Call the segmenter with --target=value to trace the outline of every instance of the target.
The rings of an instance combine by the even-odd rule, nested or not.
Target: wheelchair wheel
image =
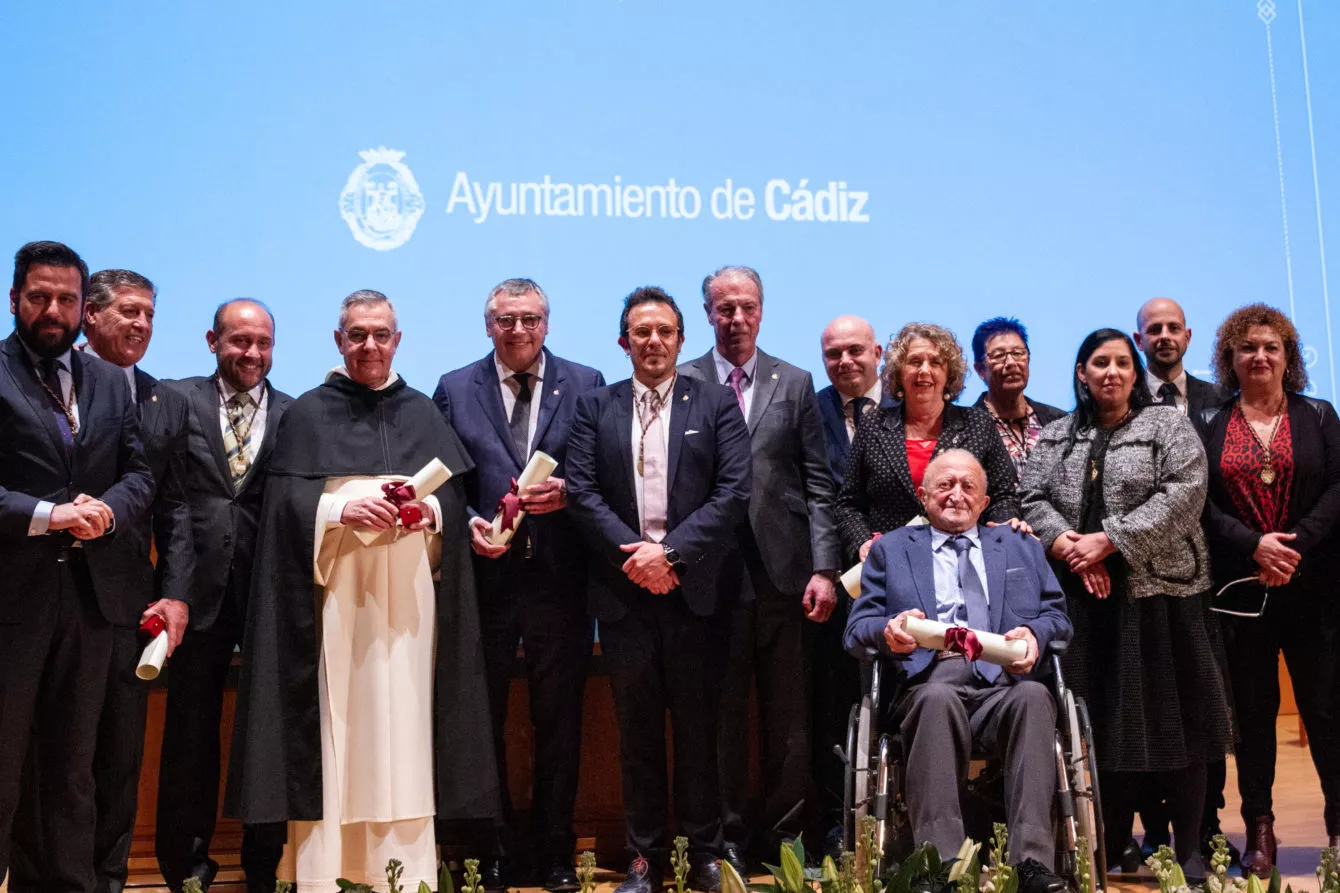
[[[1091,863],[1095,866],[1095,885],[1099,888],[1105,888],[1107,872],[1105,830],[1103,823],[1103,813],[1092,727],[1086,703],[1083,698],[1076,698],[1076,708],[1081,729],[1085,756],[1084,763],[1084,772],[1087,776],[1087,786],[1089,793],[1090,822],[1091,834],[1089,838],[1092,857]]]
[[[1068,788],[1068,796],[1073,814],[1075,836],[1085,841],[1089,859],[1091,880],[1087,890],[1080,893],[1094,893],[1105,888],[1106,876],[1106,851],[1092,730],[1085,702],[1067,689],[1064,696],[1064,749],[1065,777],[1062,781],[1063,788]],[[1074,855],[1068,857],[1070,871],[1074,871]]]
[[[843,851],[855,852],[856,828],[855,818],[857,801],[860,795],[859,773],[856,763],[856,743],[859,725],[860,703],[852,705],[849,716],[844,752],[845,771],[844,776]]]

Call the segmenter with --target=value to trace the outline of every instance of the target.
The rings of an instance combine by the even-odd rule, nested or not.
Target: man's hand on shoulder
[[[492,530],[492,524],[482,517],[476,516],[471,518],[469,524],[471,535],[471,547],[475,553],[487,558],[494,559],[498,558],[510,549],[510,543],[495,545],[489,540]]]
[[[1005,668],[1009,673],[1017,675],[1029,674],[1037,661],[1039,648],[1036,638],[1031,630],[1025,626],[1019,626],[1005,633],[1004,637],[1007,641],[1022,640],[1027,644],[1027,652],[1024,658],[1014,662]]]
[[[924,613],[918,609],[910,609],[899,613],[888,621],[884,630],[884,639],[890,650],[896,654],[910,654],[919,647],[915,639],[903,629],[904,620],[909,616],[919,619],[925,619]]]
[[[351,500],[345,506],[341,515],[341,522],[345,525],[380,531],[389,529],[396,524],[399,515],[397,507],[385,498],[378,496],[369,496]]]

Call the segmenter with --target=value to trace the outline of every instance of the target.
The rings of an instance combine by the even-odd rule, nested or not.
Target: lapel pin
[[[560,392],[559,391],[558,389],[554,389],[553,394],[554,396],[558,396]]]
[[[778,373],[773,372],[775,373],[772,373],[771,378],[774,380],[778,380],[779,376]]]
[[[687,394],[686,394],[682,396],[682,401],[687,402],[689,398]]]
[[[151,396],[151,402],[155,402],[154,403],[158,402],[158,397],[156,394]]]

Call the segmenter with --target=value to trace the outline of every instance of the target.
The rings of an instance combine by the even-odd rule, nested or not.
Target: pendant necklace
[[[1253,424],[1247,419],[1240,399],[1238,405],[1238,410],[1244,421],[1262,449],[1264,454],[1264,463],[1258,474],[1260,481],[1267,486],[1273,485],[1277,478],[1273,463],[1272,447],[1276,435],[1283,419],[1287,402],[1287,398],[1281,400],[1281,404],[1275,416],[1269,438],[1263,440]]]

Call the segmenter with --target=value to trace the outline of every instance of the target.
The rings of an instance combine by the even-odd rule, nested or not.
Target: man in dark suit
[[[153,615],[167,626],[169,655],[180,642],[187,623],[190,575],[193,559],[189,517],[181,482],[187,408],[184,399],[138,367],[152,338],[156,291],[150,280],[129,270],[104,270],[91,275],[83,312],[84,355],[93,355],[123,370],[139,417],[141,442],[155,483],[152,509],[124,528],[110,557],[128,582],[114,616],[110,616],[112,644],[94,763],[95,799],[97,810],[94,857],[98,893],[119,893],[125,885],[136,818],[149,686],[135,675],[141,647],[138,626]],[[37,853],[19,852],[41,844],[37,838],[39,805],[32,785],[27,785],[24,809],[16,823],[29,827],[15,836],[15,856],[10,888],[13,893],[40,889],[42,879],[34,874]],[[156,566],[151,560],[151,548],[157,548]]]
[[[157,807],[156,853],[162,874],[175,892],[187,877],[198,877],[206,888],[219,868],[208,855],[217,812],[220,765],[219,737],[224,691],[235,648],[242,640],[260,506],[274,433],[291,399],[267,383],[274,343],[274,320],[266,307],[255,300],[237,299],[219,306],[205,341],[218,360],[215,374],[170,383],[184,396],[189,408],[184,481],[195,549],[195,567],[190,589],[190,624],[169,670]],[[283,841],[282,829],[249,828],[245,831],[242,859],[249,889],[256,893],[271,893]]]
[[[1072,628],[1064,609],[1064,596],[1038,541],[1007,526],[988,527],[977,523],[987,502],[986,475],[976,458],[964,450],[947,450],[929,462],[920,491],[930,524],[899,528],[877,540],[866,559],[861,594],[852,610],[845,637],[848,648],[858,655],[873,647],[887,657],[904,656],[899,681],[905,683],[893,703],[892,717],[900,725],[905,763],[906,795],[915,840],[932,842],[941,853],[954,853],[965,838],[959,798],[974,744],[998,752],[1004,763],[1010,858],[1018,865],[1021,893],[1060,893],[1066,886],[1052,871],[1055,848],[1051,816],[1056,786],[1054,743],[1056,706],[1048,687],[1032,675],[1049,643],[1068,641]],[[1027,643],[1026,655],[1005,668],[948,651],[922,649],[902,625],[908,616],[1000,634]]]
[[[508,279],[493,289],[485,302],[485,325],[495,349],[483,359],[442,376],[433,398],[476,463],[466,480],[466,495],[472,510],[471,531],[494,741],[505,813],[510,813],[504,735],[509,690],[519,641],[523,642],[534,743],[534,773],[529,824],[540,884],[552,893],[579,888],[573,860],[575,837],[572,821],[578,784],[582,704],[593,639],[592,621],[585,610],[587,549],[567,510],[566,461],[568,436],[577,397],[606,383],[599,371],[553,356],[543,345],[548,329],[548,300],[538,284],[528,279]],[[536,450],[544,452],[559,463],[548,481],[517,495],[526,514],[509,543],[495,545],[490,539],[495,511]],[[486,890],[506,889],[511,834],[505,830],[481,872]]]
[[[665,713],[670,710],[674,737],[676,814],[689,846],[691,888],[714,891],[721,883],[716,863],[722,840],[716,739],[730,608],[742,584],[743,568],[735,533],[747,510],[751,476],[749,432],[730,389],[677,374],[675,363],[684,340],[682,315],[672,298],[661,289],[643,286],[625,299],[619,342],[633,362],[633,378],[583,395],[578,401],[569,440],[567,472],[569,510],[595,551],[590,567],[590,610],[597,620],[620,731],[626,845],[633,859],[619,893],[653,893],[660,889],[668,855]]]
[[[763,287],[758,273],[747,266],[726,266],[703,279],[704,310],[715,334],[715,347],[700,358],[680,366],[680,374],[730,387],[747,422],[751,440],[753,477],[748,519],[739,532],[748,573],[740,601],[732,611],[728,666],[723,691],[719,733],[723,823],[723,857],[746,876],[745,857],[755,842],[760,854],[773,858],[780,840],[800,836],[812,777],[805,619],[823,624],[835,608],[840,545],[831,515],[835,493],[811,374],[756,349],[756,342],[763,315]],[[764,797],[756,842],[747,818],[750,684],[756,687]]]
[[[1031,357],[1026,328],[1017,319],[1010,317],[994,317],[978,325],[972,339],[974,369],[987,388],[974,404],[991,416],[1020,478],[1031,451],[1037,444],[1042,428],[1067,414],[1064,410],[1024,397],[1029,382]]]
[[[1146,357],[1146,381],[1157,402],[1175,406],[1192,419],[1199,419],[1205,411],[1220,405],[1230,396],[1214,384],[1195,377],[1184,369],[1183,360],[1192,336],[1192,330],[1187,326],[1184,311],[1177,302],[1165,297],[1156,297],[1143,304],[1137,313],[1136,329],[1132,338]],[[1168,812],[1162,805],[1163,793],[1152,789],[1144,795],[1140,813],[1145,832],[1142,854],[1137,854],[1133,842],[1127,846],[1123,861],[1123,871],[1140,862],[1138,855],[1148,855],[1171,841]],[[1222,758],[1208,762],[1202,848],[1204,858],[1208,861],[1212,850],[1212,837],[1221,832],[1218,812],[1224,805],[1223,791],[1226,781],[1226,763]],[[1240,865],[1240,851],[1230,843],[1230,864]],[[1109,829],[1109,839],[1113,839],[1113,832],[1126,829]]]
[[[834,746],[844,747],[850,707],[860,696],[859,666],[845,651],[842,641],[851,602],[844,591],[838,591],[834,612],[816,629],[811,642],[811,720],[813,728],[813,772],[819,791],[824,852],[838,859],[843,846],[845,765],[834,756]],[[863,318],[846,314],[831,321],[821,333],[821,353],[830,384],[817,393],[830,470],[837,488],[841,485],[856,428],[865,420],[867,411],[895,406],[894,396],[883,391],[878,371],[882,350],[871,324]]]
[[[89,271],[77,254],[61,243],[35,241],[18,250],[10,298],[16,331],[0,345],[0,554],[6,576],[5,596],[0,599],[0,708],[0,882],[6,875],[25,759],[31,744],[40,829],[27,828],[39,845],[29,851],[33,872],[48,890],[92,891],[96,884],[93,863],[95,820],[94,755],[113,642],[112,624],[124,614],[125,591],[136,583],[121,557],[121,538],[149,508],[154,483],[140,444],[138,420],[123,372],[71,349],[80,329]]]

